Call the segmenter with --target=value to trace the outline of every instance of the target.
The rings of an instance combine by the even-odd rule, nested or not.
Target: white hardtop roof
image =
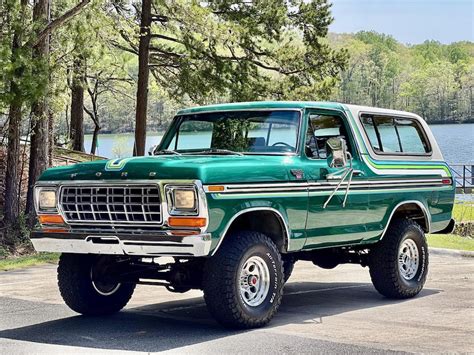
[[[347,107],[353,112],[368,112],[373,113],[390,114],[404,116],[409,116],[413,117],[422,118],[419,116],[411,112],[397,110],[381,108],[375,107],[358,105],[346,104]]]

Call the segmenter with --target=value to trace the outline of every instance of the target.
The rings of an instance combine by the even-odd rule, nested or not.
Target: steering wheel
[[[274,146],[281,145],[285,146],[291,149],[295,149],[295,148],[287,143],[283,142],[277,142],[273,144],[272,143],[272,147]]]

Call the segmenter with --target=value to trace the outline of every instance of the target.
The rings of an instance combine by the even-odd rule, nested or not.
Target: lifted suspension
[[[96,278],[109,282],[132,283],[138,284],[162,286],[166,287],[169,291],[182,293],[192,289],[200,289],[202,282],[202,272],[204,264],[204,260],[196,258],[196,259],[185,260],[176,258],[174,263],[160,264],[156,262],[156,258],[130,258],[118,258],[104,265],[100,273]]]

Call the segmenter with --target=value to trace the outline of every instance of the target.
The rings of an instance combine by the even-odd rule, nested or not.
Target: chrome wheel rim
[[[252,256],[244,263],[240,273],[240,291],[241,297],[244,303],[249,306],[254,307],[258,306],[263,303],[268,294],[270,285],[270,273],[267,265],[261,257],[257,256]]]
[[[407,280],[412,280],[415,276],[418,270],[419,264],[419,253],[418,248],[415,242],[411,239],[405,239],[400,246],[398,256],[398,263],[400,275]]]
[[[109,296],[113,294],[120,288],[121,284],[122,283],[116,283],[112,284],[100,281],[94,281],[93,270],[93,268],[91,268],[91,273],[90,273],[92,285],[96,292],[103,296]]]

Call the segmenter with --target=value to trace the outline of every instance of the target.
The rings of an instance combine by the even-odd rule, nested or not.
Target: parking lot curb
[[[457,257],[468,257],[474,258],[474,252],[472,251],[457,250],[440,248],[429,248],[429,252],[432,254],[439,255],[443,255]]]

